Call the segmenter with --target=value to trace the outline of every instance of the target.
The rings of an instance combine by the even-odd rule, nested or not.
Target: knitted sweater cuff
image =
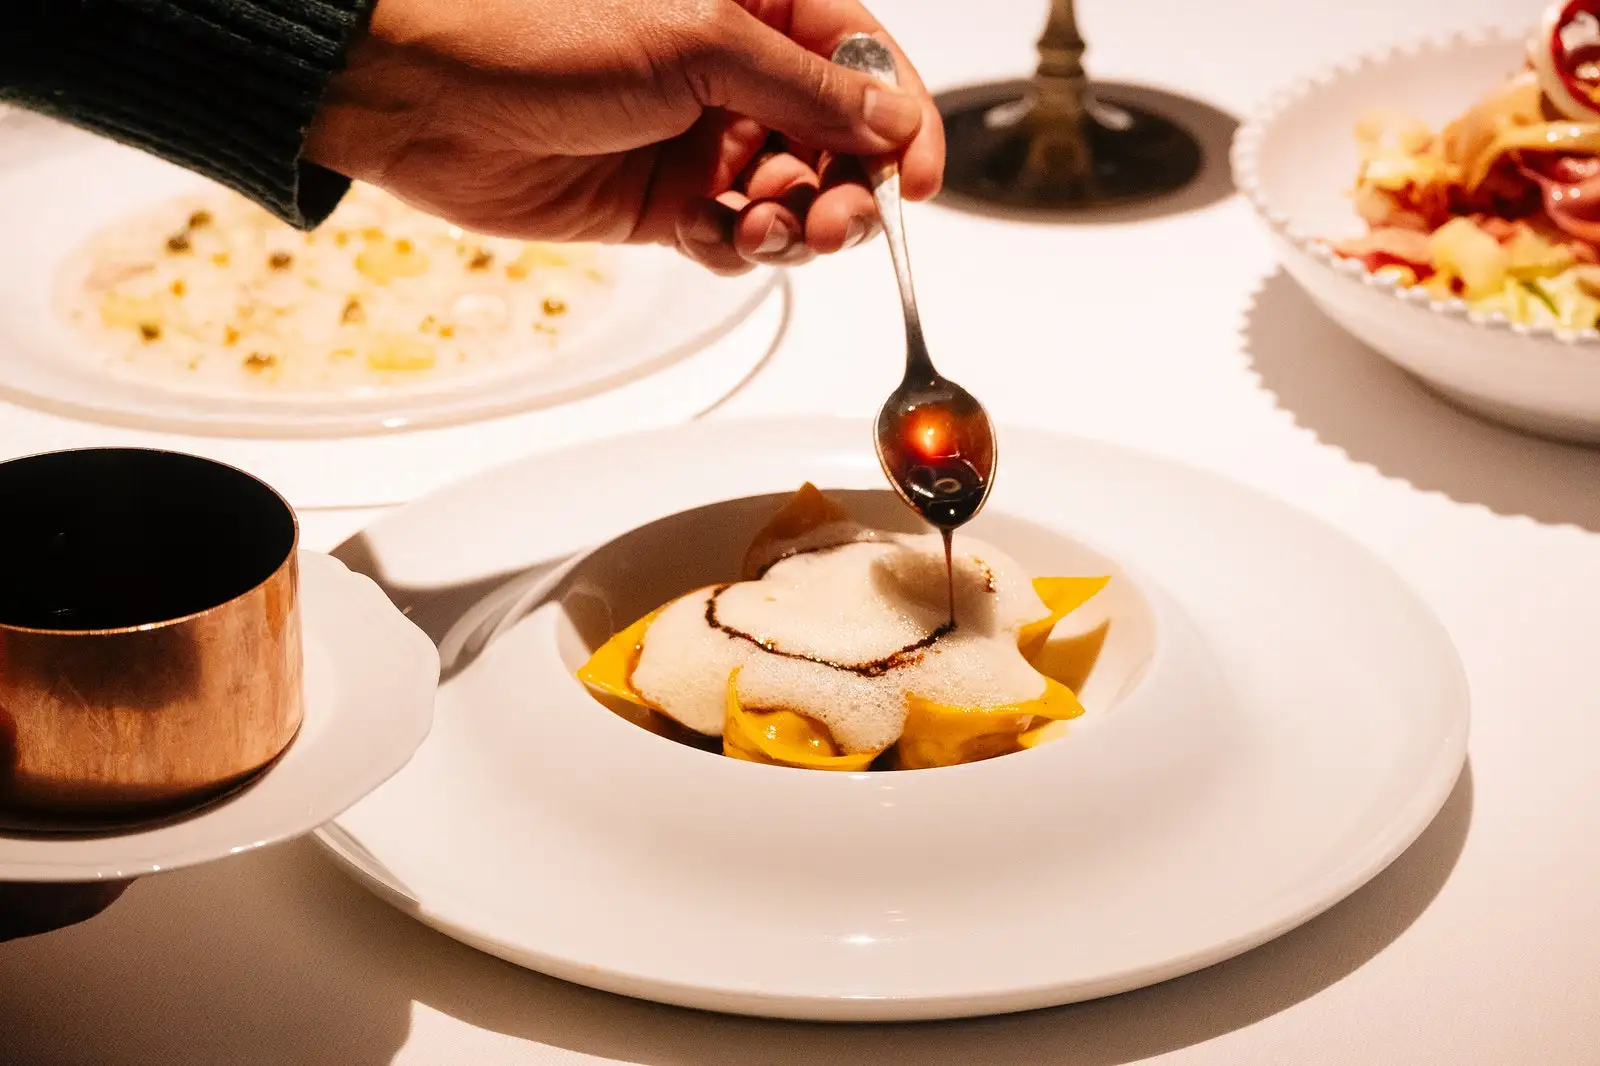
[[[350,181],[302,159],[303,141],[330,79],[342,68],[347,45],[364,26],[373,0],[12,0],[21,10],[0,37],[0,95],[171,160],[233,188],[299,228],[311,228],[327,218],[347,189]]]

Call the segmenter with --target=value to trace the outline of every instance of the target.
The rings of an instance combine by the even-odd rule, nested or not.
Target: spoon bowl
[[[880,409],[876,424],[876,448],[879,461],[897,494],[939,529],[956,529],[976,515],[988,498],[995,472],[997,451],[993,428],[981,404],[967,390],[935,373],[932,377],[919,380],[909,373]]]

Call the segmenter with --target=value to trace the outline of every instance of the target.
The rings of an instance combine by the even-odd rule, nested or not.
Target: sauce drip
[[[948,624],[953,628],[956,624],[953,579],[953,529],[945,528],[940,530],[943,543],[947,575],[947,600],[949,608]]]
[[[980,409],[943,399],[910,406],[896,432],[880,435],[880,455],[887,474],[900,487],[909,503],[922,517],[940,531],[945,545],[950,628],[956,625],[953,580],[952,538],[954,530],[974,517],[986,501],[990,477],[983,472],[994,469],[994,453],[987,420]]]

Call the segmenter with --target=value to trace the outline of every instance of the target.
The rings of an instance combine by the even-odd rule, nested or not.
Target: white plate
[[[1238,132],[1232,149],[1236,182],[1273,233],[1283,266],[1325,313],[1370,346],[1460,405],[1519,429],[1586,442],[1600,442],[1600,332],[1575,333],[1513,323],[1502,316],[1472,312],[1462,300],[1434,300],[1423,289],[1402,287],[1334,254],[1328,242],[1364,232],[1347,194],[1360,164],[1354,126],[1366,111],[1394,108],[1440,128],[1524,65],[1525,38],[1493,30],[1415,43],[1358,58],[1301,81],[1274,95]]]
[[[158,432],[107,425],[0,402],[0,460],[76,447],[136,447],[183,451],[241,468],[273,486],[298,509],[375,506],[405,502],[511,460],[616,433],[664,427],[691,420],[718,406],[762,370],[782,339],[790,309],[790,286],[778,284],[754,312],[725,335],[690,357],[640,379],[574,402],[470,424],[338,440],[240,438]]]
[[[87,881],[141,876],[219,859],[304,834],[330,820],[402,768],[429,732],[438,667],[437,653],[428,639],[393,607],[371,581],[324,554],[301,552],[300,587],[304,648],[304,723],[285,754],[244,789],[196,814],[152,828],[102,836],[0,835],[0,881]]]
[[[204,179],[143,153],[83,134],[30,122],[0,136],[0,227],[6,233],[7,253],[0,257],[0,396],[50,412],[137,428],[233,436],[322,437],[450,425],[565,403],[626,384],[680,361],[725,333],[753,310],[776,282],[777,272],[765,267],[734,279],[716,277],[668,250],[651,247],[605,248],[613,281],[604,314],[564,340],[556,360],[508,360],[477,373],[363,394],[281,396],[189,388],[134,376],[76,332],[57,309],[54,292],[62,262],[103,226],[154,203],[210,188]]]
[[[1037,571],[1111,568],[1125,594],[1104,605],[1131,635],[1083,690],[1089,713],[1053,744],[975,765],[898,774],[837,775],[744,764],[676,745],[639,729],[595,704],[569,673],[586,651],[576,633],[621,625],[641,603],[728,564],[757,511],[719,507],[714,520],[655,519],[717,501],[790,491],[805,479],[834,488],[883,488],[865,422],[709,423],[590,445],[486,475],[395,512],[339,553],[374,573],[422,626],[456,648],[463,628],[493,628],[484,598],[515,596],[514,576],[651,524],[576,564],[554,595],[474,658],[447,664],[435,731],[406,770],[317,835],[359,879],[420,920],[509,961],[594,987],[693,1007],[794,1018],[869,1020],[945,1017],[1026,1009],[1115,993],[1198,969],[1268,940],[1331,906],[1381,870],[1419,835],[1447,796],[1465,757],[1468,693],[1454,648],[1425,606],[1372,555],[1300,512],[1207,474],[1107,446],[1017,431],[1001,434],[1004,462],[982,532]]]

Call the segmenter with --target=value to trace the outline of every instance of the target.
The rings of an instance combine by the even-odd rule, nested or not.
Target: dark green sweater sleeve
[[[315,227],[330,213],[349,186],[348,180],[301,159],[305,134],[330,78],[341,68],[346,47],[363,26],[373,0],[0,0],[6,9],[0,20],[0,97],[159,155],[229,186],[299,227]]]

